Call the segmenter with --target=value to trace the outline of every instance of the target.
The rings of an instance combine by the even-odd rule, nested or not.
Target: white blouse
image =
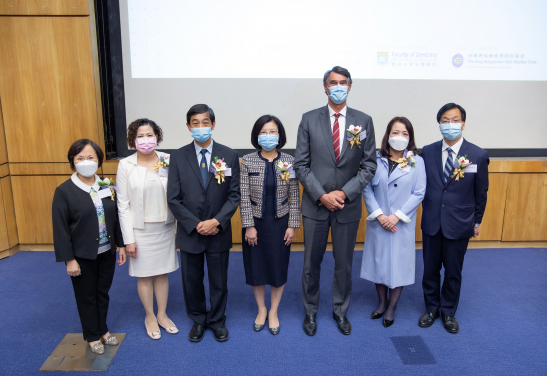
[[[157,172],[153,172],[147,171],[144,188],[144,222],[165,222],[167,219],[167,205],[165,191]]]

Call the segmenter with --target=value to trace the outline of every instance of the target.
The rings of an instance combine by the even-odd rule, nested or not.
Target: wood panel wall
[[[94,3],[87,0],[0,0],[0,220],[0,258],[4,257],[8,249],[19,243],[37,244],[42,243],[52,243],[51,202],[55,188],[69,177],[72,172],[67,162],[67,150],[76,139],[87,138],[101,144],[102,124],[98,120],[100,93],[99,81],[96,77],[92,47],[94,19],[89,15]]]
[[[70,177],[71,171],[66,159],[66,154],[71,143],[80,138],[89,138],[104,146],[100,102],[100,81],[98,75],[93,7],[87,0],[0,0],[0,249],[0,259],[16,244],[52,244],[51,203],[55,188]],[[547,159],[493,159],[489,167],[490,179],[489,197],[480,237],[475,242],[525,242],[547,241]],[[241,219],[238,211],[232,219],[234,243],[242,243]],[[116,175],[117,162],[105,162],[99,172],[107,176]],[[357,241],[364,242],[367,213],[363,210]],[[416,219],[416,241],[422,241],[420,227],[421,207]],[[303,242],[303,232],[300,228],[296,233],[295,242]]]

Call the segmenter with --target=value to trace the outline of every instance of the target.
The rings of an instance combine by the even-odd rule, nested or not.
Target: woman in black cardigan
[[[118,218],[117,205],[114,191],[103,184],[109,182],[101,180],[95,173],[102,164],[105,155],[97,144],[87,139],[80,139],[73,144],[67,154],[72,170],[76,171],[71,178],[56,188],[53,200],[52,211],[55,257],[57,262],[66,262],[67,272],[71,277],[84,337],[93,352],[100,355],[104,353],[104,344],[114,346],[118,344],[116,337],[110,335],[106,322],[109,300],[108,294],[113,278],[116,259],[116,246],[120,247],[119,265],[125,263],[126,255]]]

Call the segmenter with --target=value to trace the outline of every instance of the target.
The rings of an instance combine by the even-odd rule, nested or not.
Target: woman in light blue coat
[[[415,280],[415,242],[416,212],[425,195],[426,185],[426,173],[423,159],[417,155],[412,124],[406,117],[396,117],[389,122],[380,150],[377,154],[377,170],[372,181],[363,191],[364,200],[368,212],[365,242],[361,270],[361,277],[375,283],[379,299],[378,307],[371,315],[371,319],[378,319],[384,316],[383,325],[387,328],[393,324],[398,300],[404,286],[413,284]]]

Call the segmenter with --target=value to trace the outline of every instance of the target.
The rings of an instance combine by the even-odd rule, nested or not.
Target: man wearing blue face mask
[[[444,327],[449,333],[457,333],[460,327],[454,316],[458,305],[461,286],[463,261],[470,238],[478,236],[487,200],[489,158],[486,151],[464,139],[462,133],[465,128],[466,112],[462,107],[454,103],[448,103],[439,110],[437,117],[443,140],[424,147],[421,154],[426,166],[427,186],[424,200],[421,227],[423,234],[423,251],[424,271],[422,283],[426,309],[426,313],[419,318],[419,327],[431,327],[437,317],[442,316]],[[444,265],[445,270],[442,290],[440,271]]]
[[[204,103],[192,106],[187,114],[187,127],[194,139],[192,143],[177,150],[171,154],[168,177],[167,201],[170,209],[177,220],[177,234],[176,243],[181,252],[181,268],[186,309],[188,316],[194,323],[189,335],[189,341],[200,342],[207,327],[212,329],[216,340],[220,342],[228,340],[228,331],[225,325],[225,313],[227,297],[227,275],[229,251],[232,246],[231,218],[240,204],[239,180],[239,160],[237,152],[212,140],[212,132],[215,128],[215,116],[213,110]],[[206,310],[205,290],[203,285],[205,257],[207,261],[210,297],[210,310]]]
[[[335,264],[332,298],[333,304],[333,317],[341,333],[348,336],[351,332],[351,325],[346,315],[350,302],[352,283],[352,265],[357,233],[362,212],[361,192],[374,176],[376,169],[376,148],[372,118],[369,115],[346,106],[346,100],[352,84],[351,75],[347,69],[337,66],[325,73],[323,80],[323,88],[328,97],[328,105],[311,111],[304,114],[299,127],[294,165],[297,177],[304,187],[301,210],[303,219],[305,251],[302,281],[302,294],[306,314],[303,324],[303,329],[306,334],[312,336],[316,334],[317,328],[316,314],[318,310],[321,264],[326,248],[330,229],[332,237],[332,247]]]

